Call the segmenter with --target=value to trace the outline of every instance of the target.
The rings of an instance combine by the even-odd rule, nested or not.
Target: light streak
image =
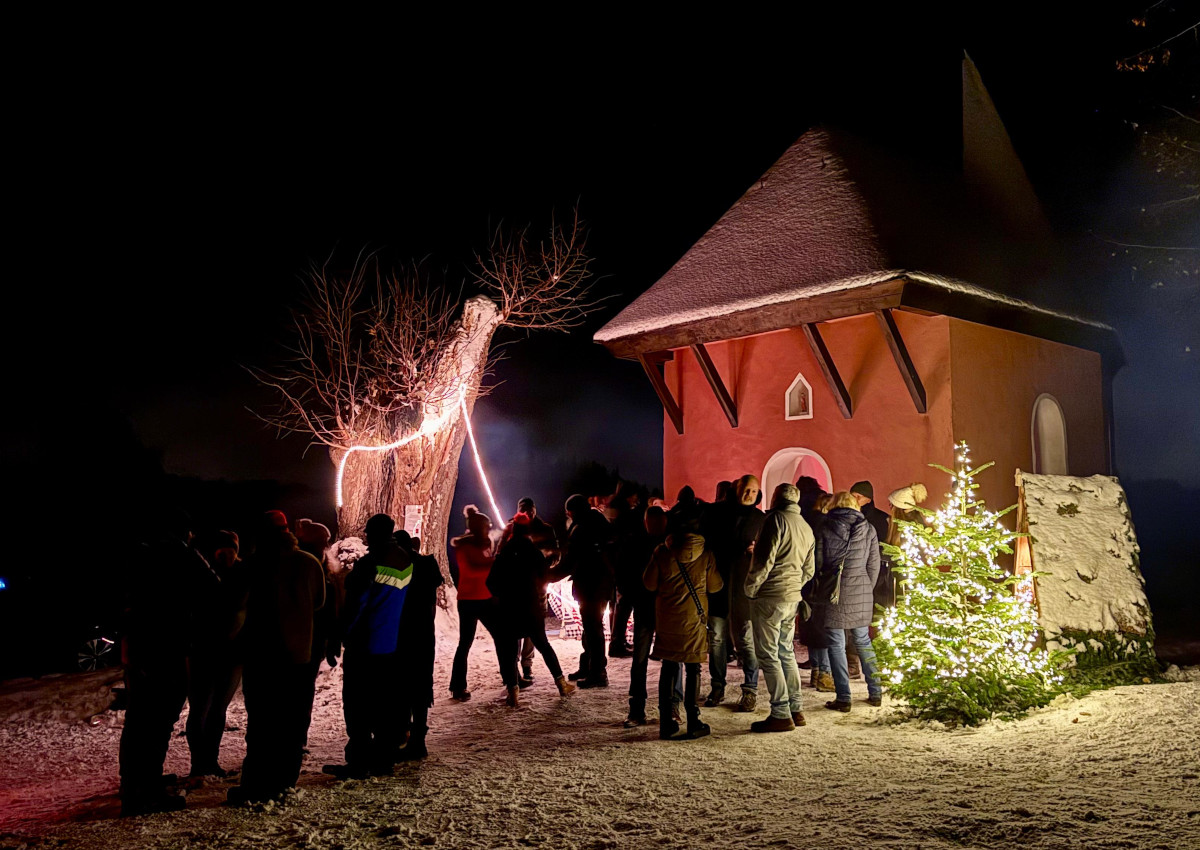
[[[503,516],[494,496],[487,476],[483,466],[480,454],[474,434],[472,425],[465,401],[465,393],[461,393],[460,398],[460,404],[467,429],[467,432],[473,453],[476,466],[493,511],[497,523],[503,527],[504,523]]]
[[[424,418],[420,428],[406,436],[390,443],[376,446],[356,445],[347,448],[339,463],[336,481],[336,505],[339,509],[344,506],[343,482],[346,465],[349,458],[354,452],[378,452],[398,449],[424,436],[429,436],[441,431],[451,417],[451,412],[447,411],[438,416]],[[476,467],[498,524],[503,525],[502,514],[493,494],[488,477],[484,468],[466,403],[466,388],[461,388],[458,394],[458,406],[461,410],[466,427]]]

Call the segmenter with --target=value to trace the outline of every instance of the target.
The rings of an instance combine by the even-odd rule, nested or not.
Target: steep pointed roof
[[[777,329],[885,308],[911,306],[1009,326],[1021,313],[1099,327],[1106,326],[1040,308],[1016,297],[1022,283],[1037,279],[1031,262],[1052,254],[1049,229],[1008,136],[970,60],[963,57],[962,161],[942,169],[908,160],[885,148],[841,131],[819,126],[805,132],[666,274],[595,334],[595,340],[624,356]],[[898,128],[898,132],[921,132],[921,128]]]

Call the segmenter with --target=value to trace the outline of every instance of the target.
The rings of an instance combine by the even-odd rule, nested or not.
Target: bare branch
[[[510,327],[566,331],[578,325],[603,301],[591,295],[591,258],[587,255],[585,230],[576,208],[568,226],[560,227],[552,220],[549,235],[533,249],[528,243],[528,228],[508,233],[501,226],[495,230],[486,255],[477,256],[478,267],[476,279],[498,304],[504,324]]]

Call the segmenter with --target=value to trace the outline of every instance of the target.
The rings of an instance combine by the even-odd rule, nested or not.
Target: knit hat
[[[773,499],[776,497],[786,502],[793,503],[798,503],[800,498],[800,493],[797,487],[791,484],[781,484],[776,489]]]
[[[870,482],[865,480],[857,482],[851,487],[850,492],[854,494],[858,494],[867,498],[868,500],[873,501],[873,487]]]
[[[321,547],[323,549],[329,546],[332,538],[330,530],[324,525],[307,518],[303,518],[297,521],[294,531],[297,540],[302,544],[307,544]]]
[[[926,488],[921,482],[915,482],[907,487],[901,488],[889,494],[888,500],[895,508],[906,511],[911,511],[928,497]]]
[[[288,521],[286,516],[282,511],[276,510],[270,510],[265,512],[263,519],[264,525],[286,530],[288,527]]]
[[[531,522],[531,517],[526,512],[519,512],[513,516],[510,523],[515,526],[528,526]]]

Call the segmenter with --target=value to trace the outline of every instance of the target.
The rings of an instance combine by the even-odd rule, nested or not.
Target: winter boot
[[[423,759],[428,755],[424,733],[414,733],[410,738],[406,746],[400,750],[397,756],[397,761],[411,761]]]
[[[806,721],[802,712],[792,712],[791,715],[794,726],[798,727],[802,727],[806,725]]]
[[[577,681],[586,678],[587,674],[586,670],[581,668],[571,673],[566,677],[571,681]]]
[[[834,700],[825,702],[825,708],[831,710],[838,711],[844,713],[849,713],[852,708],[851,702],[845,702],[837,700]]]
[[[882,703],[882,697],[877,695],[878,696],[869,696],[867,700],[870,706],[877,707],[881,707]]]
[[[857,679],[861,673],[861,666],[859,658],[857,655],[849,655],[847,659],[848,673],[850,679]]]
[[[757,697],[756,693],[749,691],[743,691],[740,699],[736,707],[736,710],[744,713],[753,712],[756,707]]]
[[[791,731],[796,727],[791,717],[781,718],[771,716],[765,719],[753,722],[750,728],[753,733],[786,732]]]
[[[534,677],[533,676],[532,668],[523,668],[521,675],[518,681],[519,686],[522,690],[532,686]]]
[[[695,739],[707,736],[711,733],[711,727],[700,720],[700,715],[698,709],[688,713],[688,717],[686,734],[686,738],[691,739]]]
[[[508,707],[514,708],[519,707],[519,694],[520,690],[518,685],[515,685],[507,687],[507,694],[505,704]]]
[[[568,682],[565,677],[561,675],[555,679],[555,683],[560,694],[560,696],[566,696],[574,692],[577,686]]]
[[[831,673],[825,672],[820,672],[818,676],[815,688],[820,692],[834,693],[836,689]]]
[[[721,705],[724,699],[725,693],[725,685],[714,684],[704,702],[705,707],[715,707]]]
[[[819,668],[813,667],[810,672],[808,686],[811,688],[816,689],[818,684],[820,673]]]
[[[606,672],[605,674],[593,675],[585,679],[578,680],[577,687],[583,689],[606,688],[610,685]]]
[[[669,740],[675,737],[680,732],[680,724],[674,720],[664,720],[660,718],[659,727],[659,738],[662,740]]]
[[[625,645],[623,635],[620,640],[615,640],[610,643],[608,654],[610,658],[631,658],[632,654]]]
[[[471,697],[471,692],[464,690],[452,692],[451,699],[458,702],[463,702],[468,701]]]

